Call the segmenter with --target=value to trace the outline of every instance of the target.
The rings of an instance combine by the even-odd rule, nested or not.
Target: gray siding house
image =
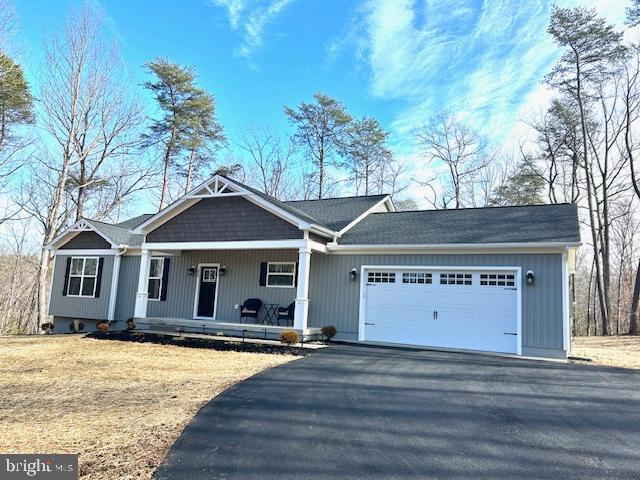
[[[378,344],[401,345],[561,358],[570,352],[570,322],[575,251],[580,242],[577,208],[571,204],[428,211],[396,212],[390,196],[382,195],[283,202],[218,174],[155,215],[144,215],[113,225],[84,218],[49,244],[55,255],[49,314],[53,316],[56,332],[70,331],[80,320],[89,331],[100,321],[109,321],[111,330],[124,329],[129,318],[142,328],[236,334],[246,331],[263,331],[273,336],[292,328],[305,335],[317,334],[322,326],[335,325],[340,340]]]

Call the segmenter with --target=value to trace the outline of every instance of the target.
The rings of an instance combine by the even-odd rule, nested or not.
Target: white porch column
[[[108,311],[108,321],[113,321],[115,317],[115,309],[117,298],[117,292],[119,280],[119,276],[121,260],[121,252],[119,252],[114,255],[114,259],[112,277]]]
[[[149,250],[142,250],[141,255],[139,274],[138,289],[136,294],[136,298],[134,314],[134,318],[146,318],[147,311],[148,289],[148,281],[151,257]]]
[[[308,299],[310,265],[311,249],[307,247],[299,248],[299,254],[297,278],[298,279],[295,305],[294,328],[303,332],[307,329],[308,309],[309,297]]]

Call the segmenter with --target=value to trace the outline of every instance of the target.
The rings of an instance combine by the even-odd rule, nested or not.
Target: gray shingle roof
[[[434,210],[370,214],[338,240],[338,244],[456,244],[562,242],[572,243],[580,241],[580,232],[576,205],[572,204],[461,209],[455,210]]]
[[[316,219],[318,223],[336,231],[340,230],[346,226],[363,213],[387,196],[388,195],[375,195],[369,196],[334,198],[315,200],[288,201],[286,204],[295,208]]]
[[[145,214],[146,215],[141,215],[116,224],[111,224],[95,220],[88,219],[87,222],[91,223],[95,228],[99,230],[116,244],[132,246],[138,246],[142,244],[143,239],[143,235],[135,235],[131,234],[130,230],[141,223],[147,218],[150,218],[151,215]]]
[[[337,231],[341,229],[382,199],[388,195],[379,195],[350,197],[332,198],[313,200],[282,201],[235,180],[229,179],[231,181],[303,220]]]

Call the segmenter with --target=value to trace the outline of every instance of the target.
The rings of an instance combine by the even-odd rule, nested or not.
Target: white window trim
[[[99,268],[99,257],[89,256],[85,257],[73,256],[71,258],[71,262],[69,266],[69,276],[67,286],[67,297],[80,298],[95,298],[97,283],[98,274]],[[94,278],[94,284],[93,291],[91,295],[82,295],[84,281],[85,277]],[[96,259],[96,271],[95,275],[85,275],[84,270],[85,264],[88,259]],[[72,277],[80,277],[80,285],[79,294],[75,295],[70,293],[70,285]],[[79,275],[73,275],[71,271],[74,259],[81,260],[83,261],[82,266],[82,273]]]
[[[149,276],[146,284],[149,285],[150,280],[155,279],[155,280],[160,279],[160,287],[158,291],[159,298],[152,298],[149,287],[147,286],[147,291],[149,292],[148,301],[159,301],[161,300],[163,284],[164,264],[164,257],[160,256],[152,256],[150,260],[152,263],[154,259],[155,260],[161,260],[160,277],[151,277],[151,267],[149,270]]]
[[[267,268],[265,282],[265,286],[268,288],[296,288],[296,279],[297,273],[296,262],[267,262]],[[292,280],[292,285],[269,285],[269,279],[270,275],[280,275],[291,276]],[[293,265],[293,273],[281,272],[276,272],[270,273],[268,268],[272,265]]]

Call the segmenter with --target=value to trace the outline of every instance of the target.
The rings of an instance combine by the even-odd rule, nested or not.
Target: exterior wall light
[[[227,269],[227,267],[225,266],[221,266],[219,270],[219,275],[221,276],[225,276]]]
[[[187,274],[190,276],[194,276],[196,271],[196,267],[194,266],[190,266],[187,271]]]
[[[533,271],[532,270],[528,270],[526,274],[526,281],[528,286],[533,286],[535,283],[535,276]]]
[[[349,273],[349,277],[351,281],[355,281],[357,278],[357,271],[354,267]]]

